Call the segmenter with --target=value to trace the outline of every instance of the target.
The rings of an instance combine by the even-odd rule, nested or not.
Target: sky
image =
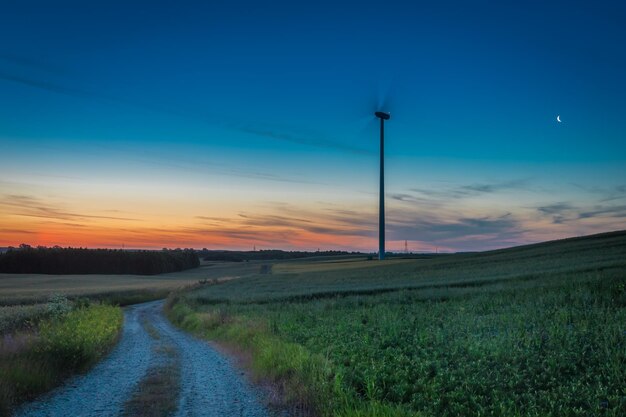
[[[8,1],[3,3],[0,19],[0,192],[0,246],[30,245],[129,248],[190,247],[216,249],[354,250],[376,252],[378,231],[379,125],[373,114],[378,109],[392,113],[385,127],[387,250],[416,252],[485,250],[626,228],[626,4],[620,1],[479,1],[387,2],[117,1]]]

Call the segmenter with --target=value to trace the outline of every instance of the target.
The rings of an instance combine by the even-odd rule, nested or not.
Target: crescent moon
[[[561,123],[560,116],[561,115],[557,115],[557,118],[556,119],[558,123]]]

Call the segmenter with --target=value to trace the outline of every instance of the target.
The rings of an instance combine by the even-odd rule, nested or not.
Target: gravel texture
[[[176,417],[188,416],[265,417],[270,415],[260,400],[259,392],[244,380],[241,372],[233,366],[229,360],[215,350],[207,343],[175,328],[162,314],[163,301],[157,301],[132,306],[125,309],[125,322],[120,341],[111,353],[88,373],[71,378],[62,386],[32,402],[24,405],[17,410],[14,416],[91,416],[122,416],[125,403],[131,396],[140,381],[151,367],[158,365],[160,355],[153,349],[155,341],[140,323],[146,319],[158,332],[161,339],[176,350],[180,365],[181,377]]]

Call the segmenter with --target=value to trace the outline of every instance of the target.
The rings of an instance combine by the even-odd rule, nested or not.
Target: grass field
[[[149,295],[156,292],[156,298],[165,298],[169,291],[204,280],[219,279],[227,279],[252,275],[258,273],[261,264],[254,262],[230,263],[206,263],[198,268],[172,273],[151,276],[137,275],[56,275],[34,274],[0,274],[0,318],[3,314],[3,307],[21,304],[33,304],[46,301],[53,294],[63,294],[70,297],[113,298],[125,305],[124,298],[129,298],[131,302],[134,296]]]
[[[626,232],[617,232],[504,250],[385,262],[346,259],[340,262],[295,261],[273,265],[272,273],[206,286],[170,298],[170,317],[184,329],[252,351],[255,372],[283,387],[285,398],[302,414],[348,416],[626,416]]]
[[[374,262],[363,257],[356,257],[346,258],[339,260],[321,260],[311,259],[277,263],[272,268],[272,272],[279,274],[302,273],[314,273],[334,271],[334,272],[343,271],[354,269],[359,269],[370,268],[380,266],[379,262]],[[389,259],[386,263],[386,267],[400,264],[414,262],[414,259]]]

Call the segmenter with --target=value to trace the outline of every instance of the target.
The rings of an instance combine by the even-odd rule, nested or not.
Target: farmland
[[[206,286],[170,297],[170,318],[187,330],[252,352],[252,366],[260,378],[269,378],[285,388],[284,398],[300,414],[349,416],[384,415],[452,416],[463,415],[524,416],[620,416],[626,414],[626,231],[489,252],[460,254],[385,263],[351,259],[330,262],[296,261],[272,265],[272,273]]]
[[[47,304],[50,297],[56,294],[61,294],[71,299],[86,298],[113,304],[124,305],[165,298],[171,291],[201,282],[224,281],[242,278],[268,277],[259,272],[265,267],[272,266],[265,261],[236,262],[204,261],[200,267],[172,273],[153,275],[91,274],[52,275],[46,274],[18,274],[0,273],[0,335],[15,330],[26,324],[35,323],[47,315]],[[284,261],[287,269],[291,263]],[[304,262],[306,266],[312,262]]]
[[[253,262],[239,263],[219,263],[206,263],[198,268],[172,273],[148,276],[142,275],[103,275],[99,274],[71,275],[23,274],[0,274],[0,306],[8,306],[18,304],[33,304],[39,302],[45,302],[50,295],[56,293],[61,293],[70,297],[79,297],[102,298],[110,297],[120,300],[130,298],[134,295],[153,294],[159,298],[164,298],[170,290],[196,283],[201,280],[226,279],[251,275],[257,273],[260,267],[258,263]]]

